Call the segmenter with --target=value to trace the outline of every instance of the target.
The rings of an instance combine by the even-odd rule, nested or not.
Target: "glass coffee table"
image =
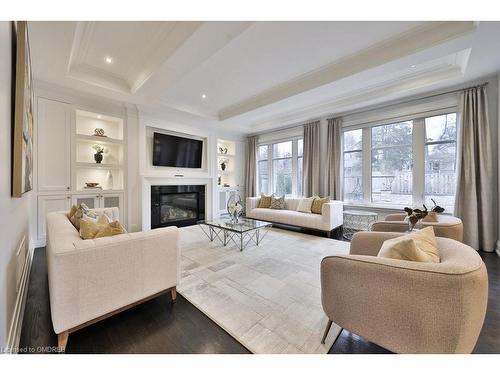
[[[241,252],[250,243],[254,243],[258,246],[269,230],[272,226],[272,223],[263,221],[246,218],[240,218],[237,223],[233,223],[229,218],[219,218],[212,220],[208,220],[197,222],[205,234],[211,241],[218,240],[225,246],[229,244],[231,241],[238,246]]]

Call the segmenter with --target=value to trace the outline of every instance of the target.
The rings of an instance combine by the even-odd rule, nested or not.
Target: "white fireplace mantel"
[[[205,216],[207,219],[213,217],[214,185],[214,179],[210,177],[169,177],[147,176],[142,176],[142,230],[151,230],[151,185],[205,185]]]

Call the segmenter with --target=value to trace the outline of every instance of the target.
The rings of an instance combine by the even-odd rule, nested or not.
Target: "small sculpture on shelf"
[[[108,137],[105,134],[104,130],[101,128],[98,128],[94,129],[94,136],[104,137]]]
[[[96,152],[94,155],[94,159],[97,164],[99,164],[102,162],[103,158],[103,153],[107,153],[108,151],[103,146],[98,144],[94,144],[92,147]]]
[[[228,151],[227,147],[223,147],[219,146],[219,153],[222,154],[227,154]]]
[[[222,171],[226,171],[225,170],[227,166],[228,160],[226,159],[222,159],[218,162],[220,162],[220,166]]]
[[[238,218],[242,215],[244,206],[243,205],[241,198],[236,192],[232,192],[227,202],[227,210],[230,217],[232,223],[238,223]]]

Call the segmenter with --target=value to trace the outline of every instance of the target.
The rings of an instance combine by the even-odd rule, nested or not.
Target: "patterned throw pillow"
[[[328,196],[323,198],[317,197],[314,200],[311,209],[312,213],[317,214],[322,214],[322,210],[323,204],[331,202],[330,201],[330,197]]]
[[[270,208],[271,203],[273,195],[266,195],[263,193],[261,193],[261,197],[259,201],[258,208]]]
[[[84,214],[90,218],[95,219],[99,216],[86,205],[83,203],[81,203],[74,214],[70,219],[71,222],[78,231],[80,230],[80,222],[83,218]]]
[[[273,195],[271,198],[271,203],[269,208],[272,209],[284,209],[285,207],[285,196],[277,197]]]
[[[311,213],[311,209],[313,202],[316,197],[312,197],[308,198],[302,198],[299,202],[297,209],[298,212],[309,213]]]

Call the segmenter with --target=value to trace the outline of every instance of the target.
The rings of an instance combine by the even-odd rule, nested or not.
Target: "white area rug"
[[[320,287],[320,262],[324,256],[348,253],[349,243],[274,228],[270,230],[259,246],[249,246],[241,253],[234,244],[223,247],[218,241],[210,242],[198,226],[180,228],[181,250],[181,273],[178,291],[186,298],[253,353],[326,353],[332,345],[341,328],[333,324],[325,344],[320,343],[327,322],[327,318],[321,306]]]

